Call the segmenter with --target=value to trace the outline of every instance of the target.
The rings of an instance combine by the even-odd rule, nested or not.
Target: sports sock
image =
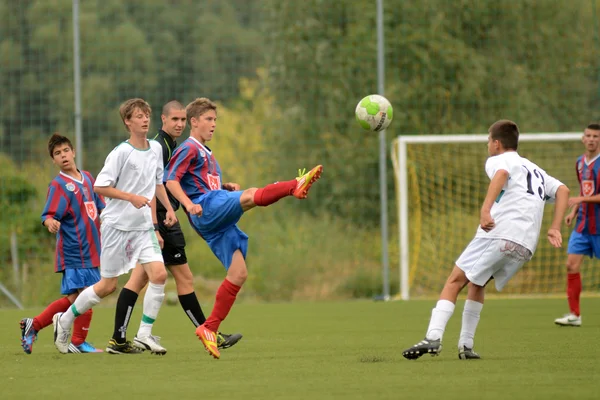
[[[242,287],[236,285],[225,279],[217,291],[215,304],[209,317],[204,324],[206,328],[214,332],[218,331],[220,324],[227,316],[236,299],[237,294]]]
[[[64,312],[71,306],[71,304],[67,297],[62,297],[48,305],[38,316],[34,317],[33,322],[33,327],[37,332],[53,323],[52,319],[55,313]]]
[[[478,323],[480,319],[480,315],[483,305],[484,304],[471,300],[466,300],[464,307],[462,318],[462,324],[459,341],[459,349],[463,346],[472,349],[474,344],[474,337]]]
[[[582,288],[581,279],[580,273],[572,273],[568,274],[567,287],[567,293],[569,306],[571,313],[577,316],[580,316],[580,296]]]
[[[197,327],[205,322],[206,318],[202,310],[196,295],[195,292],[191,292],[191,293],[183,295],[178,296],[180,303],[184,311],[195,327]]]
[[[447,324],[454,311],[455,304],[450,301],[446,300],[439,300],[436,305],[436,307],[432,310],[432,314],[426,336],[427,339],[435,340],[443,338],[444,331]]]
[[[114,329],[112,338],[118,343],[122,343],[126,342],[126,333],[133,309],[138,298],[138,294],[131,290],[126,288],[123,288],[120,293],[117,303],[115,313]]]
[[[143,306],[143,311],[142,320],[137,335],[138,338],[146,337],[152,335],[152,326],[157,317],[165,295],[164,292],[165,284],[155,284],[151,282],[149,284],[144,297]]]
[[[65,311],[60,319],[60,323],[63,328],[69,328],[73,323],[75,318],[84,313],[100,302],[101,298],[95,292],[92,285],[81,292],[72,305]]]
[[[260,188],[255,192],[254,197],[254,203],[258,206],[267,206],[272,204],[284,197],[286,197],[292,194],[297,184],[297,180],[296,179],[288,181],[279,182],[265,186],[264,188]]]
[[[93,313],[93,309],[89,309],[84,313],[77,317],[74,322],[73,331],[71,342],[76,346],[81,345],[86,340],[91,322]]]

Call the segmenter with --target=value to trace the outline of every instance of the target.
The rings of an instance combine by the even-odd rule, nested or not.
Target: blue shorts
[[[64,270],[61,285],[61,294],[67,295],[75,293],[79,290],[93,285],[101,279],[99,268],[77,268],[75,269],[68,269]]]
[[[202,216],[189,215],[191,224],[198,234],[203,237],[217,258],[218,258],[227,270],[231,264],[233,253],[239,249],[245,259],[248,246],[248,236],[242,231],[236,225],[243,214],[243,210],[240,203],[241,191],[230,192],[223,190],[214,190],[200,197],[196,203],[201,205],[203,209]]]
[[[600,235],[593,235],[576,232],[575,229],[571,234],[568,244],[567,254],[573,254],[586,255],[592,257],[600,258]]]

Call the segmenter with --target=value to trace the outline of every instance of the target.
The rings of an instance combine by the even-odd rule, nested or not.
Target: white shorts
[[[496,288],[500,292],[506,284],[521,268],[525,263],[531,259],[532,253],[525,247],[509,240],[502,239],[476,238],[470,242],[456,262],[457,266],[464,271],[469,281],[480,286],[484,286],[493,276]]]
[[[156,235],[153,230],[141,231],[124,231],[110,227],[111,226],[101,225],[101,244],[100,273],[102,277],[109,278],[117,277],[125,274],[135,267],[136,263],[144,264],[151,262],[163,262],[162,253]]]

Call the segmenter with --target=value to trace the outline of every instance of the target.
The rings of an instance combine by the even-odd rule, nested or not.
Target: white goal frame
[[[409,253],[409,236],[408,215],[409,211],[408,196],[408,175],[407,144],[422,144],[433,143],[437,144],[450,143],[486,143],[488,139],[488,134],[456,134],[454,135],[428,135],[398,136],[397,141],[397,161],[393,154],[392,157],[394,164],[397,162],[398,170],[397,184],[399,189],[398,210],[399,236],[400,298],[404,300],[410,300],[409,273],[410,268]],[[580,140],[583,134],[582,132],[570,132],[566,133],[537,133],[521,134],[518,142],[548,141],[552,142],[563,141]]]

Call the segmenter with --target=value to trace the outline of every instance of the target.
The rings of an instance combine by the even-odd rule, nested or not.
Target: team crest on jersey
[[[595,184],[593,180],[583,180],[582,183],[582,195],[588,197],[593,195],[595,191]]]
[[[203,150],[199,150],[199,153],[200,157],[204,158],[205,156],[206,158],[206,154]]]
[[[95,203],[92,201],[88,201],[84,202],[87,214],[89,217],[91,219],[95,221],[98,215],[97,209]]]
[[[72,182],[68,182],[65,186],[66,189],[72,192],[76,191],[75,190],[75,186]]]
[[[591,168],[589,168],[585,170],[584,174],[583,179],[590,179],[591,177]]]
[[[221,188],[220,176],[218,175],[207,174],[208,178],[208,183],[211,190],[220,190]]]

